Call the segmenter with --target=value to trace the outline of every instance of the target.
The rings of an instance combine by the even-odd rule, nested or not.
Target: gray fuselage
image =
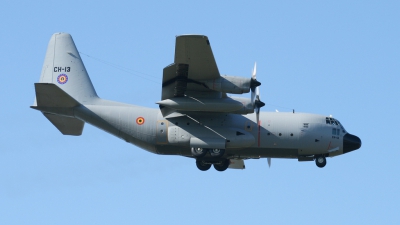
[[[279,158],[297,158],[301,156],[307,156],[321,154],[332,156],[343,154],[343,137],[346,133],[341,125],[336,123],[331,124],[326,122],[327,117],[320,115],[304,113],[261,112],[258,126],[255,114],[243,115],[218,113],[200,114],[193,114],[189,117],[183,116],[165,118],[159,109],[149,108],[98,99],[87,105],[82,105],[75,109],[75,117],[93,125],[126,141],[146,150],[157,154],[191,156],[190,143],[192,138],[209,139],[226,139],[226,158],[262,158],[266,157]],[[138,118],[144,119],[138,124]]]

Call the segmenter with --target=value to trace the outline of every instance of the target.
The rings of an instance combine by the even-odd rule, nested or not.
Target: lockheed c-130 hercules
[[[163,155],[179,155],[194,158],[198,169],[206,171],[213,165],[216,170],[223,171],[228,168],[245,169],[244,160],[251,159],[267,158],[269,166],[272,158],[291,158],[300,161],[315,161],[316,165],[321,168],[326,165],[326,157],[333,157],[361,148],[361,139],[347,132],[339,121],[329,116],[302,113],[260,112],[260,108],[265,105],[260,99],[259,88],[261,84],[256,78],[256,65],[254,67],[252,76],[247,78],[225,75],[221,76],[213,55],[208,37],[203,35],[182,35],[176,37],[175,55],[174,62],[163,69],[162,91],[161,100],[157,102],[160,108],[149,108],[106,100],[99,98],[94,88],[71,36],[67,33],[55,33],[50,39],[39,83],[35,83],[36,98],[32,108],[41,111],[48,120],[64,135],[81,135],[85,122],[103,130],[152,153]],[[227,94],[241,94],[251,92],[251,98],[228,97]]]

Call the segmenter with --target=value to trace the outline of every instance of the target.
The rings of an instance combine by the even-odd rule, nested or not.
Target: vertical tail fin
[[[97,98],[97,95],[76,47],[70,34],[66,33],[54,33],[49,42],[39,83],[52,83],[56,85],[80,103],[90,102],[92,99]]]
[[[32,108],[42,111],[46,118],[64,135],[81,135],[84,126],[84,122],[74,117],[73,109],[80,104],[88,103],[92,100],[98,98],[94,88],[70,34],[66,33],[54,33],[49,42],[39,83],[35,83],[36,97]]]

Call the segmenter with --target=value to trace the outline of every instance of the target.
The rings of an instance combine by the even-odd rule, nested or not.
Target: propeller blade
[[[261,83],[260,82],[256,80],[256,63],[255,63],[252,73],[250,85],[250,87],[253,95],[253,92],[255,92],[255,88],[261,85]]]
[[[252,90],[251,93],[251,100],[253,107],[255,107],[256,95],[255,91]]]
[[[260,93],[258,85],[255,89],[255,92],[257,100],[259,100]]]
[[[256,80],[256,62],[255,62],[252,74],[252,79]]]
[[[262,84],[256,80],[256,63],[255,61],[254,67],[252,73],[250,84],[251,92],[251,100],[254,108],[255,106],[256,100],[259,100],[259,91],[258,86],[259,86]]]
[[[267,158],[268,162],[269,168],[271,167],[271,158]]]
[[[256,68],[256,63],[255,61],[254,67],[252,73],[250,85],[251,91],[251,99],[253,107],[256,113],[257,123],[258,125],[259,121],[259,116],[260,108],[264,106],[265,104],[260,99],[260,92],[259,87],[261,84],[260,82],[256,80],[257,69]]]

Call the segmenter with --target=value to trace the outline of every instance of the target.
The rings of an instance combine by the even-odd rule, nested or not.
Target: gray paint
[[[106,100],[99,98],[96,93],[70,34],[58,33],[51,37],[39,83],[35,84],[36,90],[36,99],[32,108],[42,111],[46,116],[63,134],[80,135],[83,128],[83,122],[88,123],[134,145],[153,153],[167,155],[179,155],[191,157],[190,147],[218,148],[226,148],[224,157],[237,160],[238,168],[244,168],[244,163],[239,159],[260,158],[295,158],[308,159],[303,157],[321,154],[332,156],[343,154],[343,131],[338,135],[332,135],[332,128],[340,129],[338,125],[326,124],[325,116],[305,113],[288,113],[260,112],[258,124],[251,101],[239,98],[232,100],[226,97],[225,93],[207,89],[208,94],[200,93],[200,88],[193,84],[188,86],[188,93],[192,94],[191,98],[214,97],[210,99],[204,98],[202,104],[209,102],[215,104],[211,108],[202,112],[188,108],[184,98],[176,100],[173,108],[170,104],[172,100],[164,98],[171,95],[171,86],[163,87],[162,98],[170,108],[158,109],[148,108]],[[218,79],[219,75],[207,36],[178,36],[175,55],[175,63],[192,63],[189,68],[194,68],[189,75],[193,80],[209,72],[207,79]],[[222,103],[228,101],[242,102],[240,114],[230,113],[214,112],[213,108],[218,107],[218,98]],[[68,75],[68,81],[64,83],[57,82],[57,77],[61,74]],[[172,78],[173,70],[166,72],[165,68],[163,81]],[[62,71],[58,72],[58,68],[68,68],[68,71]],[[69,120],[73,121],[69,127],[65,123]],[[209,65],[203,69],[202,64]],[[237,82],[242,80],[234,78]],[[244,89],[248,89],[247,83]]]

